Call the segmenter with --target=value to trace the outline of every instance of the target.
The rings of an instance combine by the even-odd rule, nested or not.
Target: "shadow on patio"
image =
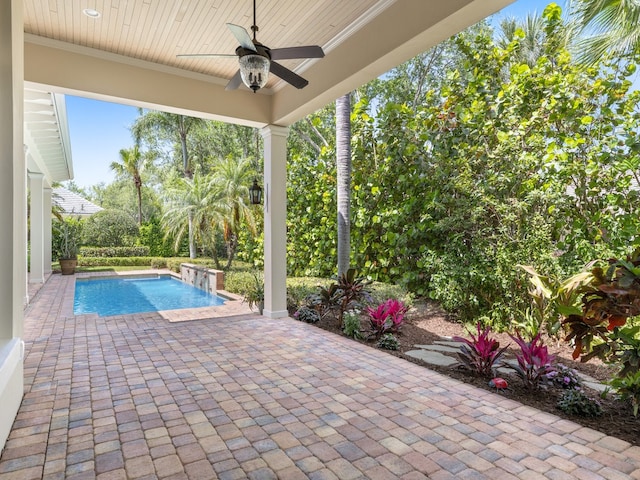
[[[157,313],[113,317],[73,316],[69,310],[73,297],[74,279],[53,275],[25,312],[25,397],[0,460],[0,479],[59,478],[144,479],[159,478],[283,479],[504,478],[640,478],[640,448],[448,378],[424,368],[291,319],[274,320],[251,315],[170,323]]]

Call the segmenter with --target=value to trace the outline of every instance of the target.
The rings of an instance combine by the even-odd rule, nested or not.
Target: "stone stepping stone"
[[[425,350],[445,352],[455,353],[459,352],[459,347],[455,347],[444,345],[433,344],[431,345],[414,345],[415,348],[423,349]]]
[[[423,361],[430,364],[440,366],[450,366],[458,363],[456,359],[448,355],[444,355],[436,351],[429,350],[424,349],[412,350],[405,353],[412,357]]]
[[[434,344],[444,345],[446,346],[455,347],[459,348],[459,347],[461,344],[461,342],[457,342],[452,340],[438,340],[434,341]]]

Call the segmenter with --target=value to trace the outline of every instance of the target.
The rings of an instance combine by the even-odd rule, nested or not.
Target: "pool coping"
[[[225,298],[225,304],[216,306],[156,311],[146,313],[156,313],[171,323],[209,319],[218,319],[222,317],[231,317],[239,315],[256,314],[243,300],[242,296],[223,290],[218,290],[217,295]],[[181,280],[180,276],[168,269],[155,269],[153,270],[134,270],[118,272],[117,271],[101,272],[79,272],[74,275],[74,281],[72,282],[70,296],[71,303],[70,307],[71,315],[76,316],[93,316],[101,318],[110,318],[108,317],[100,317],[96,314],[73,315],[73,300],[75,292],[75,279],[79,280],[95,278],[108,278],[129,277],[146,278],[160,276],[169,276]]]

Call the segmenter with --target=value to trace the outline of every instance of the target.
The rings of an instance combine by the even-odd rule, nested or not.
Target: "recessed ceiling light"
[[[101,15],[101,13],[94,9],[88,8],[83,10],[83,14],[91,18],[99,18]]]

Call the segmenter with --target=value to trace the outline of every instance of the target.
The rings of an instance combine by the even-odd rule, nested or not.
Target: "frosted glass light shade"
[[[264,86],[267,82],[269,73],[270,63],[269,59],[263,56],[250,54],[242,56],[239,60],[241,77],[246,86],[253,90],[255,92]]]

